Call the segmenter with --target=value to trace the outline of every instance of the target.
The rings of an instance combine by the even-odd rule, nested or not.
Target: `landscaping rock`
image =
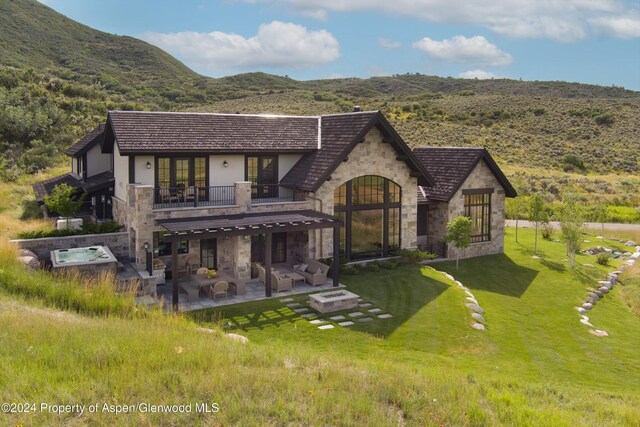
[[[625,245],[626,246],[635,247],[639,245],[635,242],[631,240],[630,240],[626,242]]]
[[[485,325],[484,325],[480,323],[475,322],[470,326],[473,328],[477,330],[486,330]]]
[[[594,304],[598,301],[597,297],[595,298],[591,296],[587,296],[585,299],[586,302]]]
[[[581,323],[588,326],[592,327],[594,326],[590,323],[588,319],[580,319],[580,323]]]
[[[458,287],[464,287],[464,286],[461,282],[456,280],[455,283],[456,283]]]
[[[600,287],[602,288],[599,288],[600,291],[604,293],[608,293],[609,292],[609,288],[608,288],[604,286]]]
[[[227,336],[227,337],[231,339],[239,342],[243,344],[245,344],[249,341],[247,337],[240,335],[232,333],[228,333]]]
[[[475,312],[480,314],[484,314],[486,312],[477,304],[471,303],[467,303],[466,306],[471,310]]]
[[[484,323],[486,322],[485,318],[480,314],[475,312],[471,314],[472,318],[474,318],[477,322]]]
[[[334,327],[333,325],[329,324],[325,325],[322,325],[317,328],[321,330],[333,329]]]
[[[594,266],[593,264],[587,263],[585,264],[583,264],[583,266],[593,268]]]
[[[593,304],[591,303],[586,302],[582,304],[582,308],[586,309],[587,310],[591,310],[593,308]]]
[[[198,327],[195,329],[197,330],[204,333],[211,334],[215,334],[216,332],[217,331],[208,328]]]
[[[606,337],[610,335],[605,331],[601,330],[590,329],[589,332],[594,335],[597,336],[602,337]]]
[[[446,277],[450,280],[455,282],[455,278],[452,275],[445,273],[445,277]]]
[[[604,294],[604,293],[598,290],[596,290],[595,293],[599,298],[602,298]]]
[[[386,313],[384,314],[378,315],[378,318],[384,319],[391,318],[394,316],[391,314]]]
[[[581,307],[575,307],[577,311],[581,314],[583,314],[587,313],[587,309],[586,311],[585,308]]]
[[[350,321],[344,321],[346,322],[341,322],[337,324],[344,327],[349,326],[350,326],[354,324],[354,322]]]
[[[27,249],[19,249],[18,252],[18,256],[22,257],[24,256],[28,256],[36,258],[38,258],[36,254],[33,252]]]
[[[38,269],[40,265],[39,261],[37,257],[29,256],[19,256],[18,259],[25,267],[26,268],[32,270],[36,270]]]
[[[474,298],[470,297],[466,297],[466,300],[474,304],[478,304],[477,300]]]
[[[467,291],[464,292],[470,297],[475,298],[473,294],[472,292],[471,294],[471,292],[467,290]]]
[[[640,252],[636,252],[631,255],[631,259],[636,259],[640,258]]]

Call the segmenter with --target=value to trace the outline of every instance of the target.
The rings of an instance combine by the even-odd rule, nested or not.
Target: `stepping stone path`
[[[304,313],[309,311],[309,309],[305,307],[301,307],[303,308],[298,308],[293,310],[294,312],[299,313]]]
[[[342,315],[337,315],[339,316],[334,316],[329,318],[329,319],[334,321],[345,320],[346,318],[346,317]]]
[[[577,311],[581,314],[586,314],[587,312],[587,310],[582,307],[576,307]]]
[[[587,310],[591,310],[593,308],[593,304],[591,303],[586,302],[582,304],[582,307]]]
[[[310,323],[314,325],[319,324],[325,323],[325,321],[320,319],[314,319],[316,320],[311,320]]]
[[[378,318],[384,319],[388,318],[392,318],[394,316],[391,314],[382,314],[377,316],[379,317]]]
[[[357,320],[360,322],[368,322],[373,321],[373,318],[369,317],[364,317],[366,318],[361,318]]]
[[[364,315],[364,313],[360,312],[352,312],[354,313],[349,313],[348,316],[353,317],[360,317]]]
[[[316,316],[316,313],[306,313],[301,315],[302,318],[308,318]]]
[[[366,303],[362,304],[359,304],[360,309],[361,308],[364,308],[372,306],[372,304],[370,303]]]
[[[470,326],[473,328],[477,330],[484,330],[486,329],[485,325],[484,325],[480,323],[475,322]]]
[[[593,327],[593,325],[589,322],[588,318],[586,319],[582,318],[584,319],[580,319],[580,322],[588,326]]]
[[[293,301],[293,298],[283,298],[285,299],[282,299],[279,301],[284,303]]]
[[[589,332],[594,335],[600,337],[606,337],[610,335],[606,332],[606,331],[594,329],[590,329]]]
[[[346,322],[341,322],[337,324],[344,327],[349,326],[350,326],[354,324],[354,322],[350,321],[344,321]]]
[[[472,297],[466,297],[466,300],[469,301],[469,302],[477,305],[478,303],[476,299]]]
[[[301,305],[300,303],[289,303],[291,304],[287,304],[287,307],[291,308],[293,307],[297,307]]]
[[[382,311],[383,310],[379,308],[376,308],[368,310],[368,312],[373,313],[377,313]]]
[[[332,329],[335,327],[331,324],[326,325],[318,326],[318,329],[323,330]]]

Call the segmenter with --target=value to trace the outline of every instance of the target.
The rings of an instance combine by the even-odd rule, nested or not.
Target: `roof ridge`
[[[108,113],[125,113],[129,114],[133,113],[138,114],[156,114],[179,115],[192,115],[215,116],[247,117],[281,118],[300,118],[317,119],[323,116],[315,115],[309,115],[305,116],[301,115],[271,114],[238,113],[205,112],[174,111],[137,111],[115,110],[109,110]]]
[[[342,113],[326,114],[321,115],[321,117],[326,117],[345,116],[354,115],[365,114],[378,113],[381,111],[379,110],[369,110],[367,111],[359,111]]]
[[[413,148],[413,150],[422,149],[456,149],[475,150],[485,150],[485,147],[473,146],[466,147],[456,146],[418,146]]]

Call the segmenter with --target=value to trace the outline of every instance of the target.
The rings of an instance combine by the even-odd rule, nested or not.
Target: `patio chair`
[[[286,290],[291,290],[293,286],[293,279],[285,276],[281,276],[275,271],[272,275],[272,288],[278,292]]]
[[[214,300],[215,301],[216,300],[216,296],[223,295],[225,296],[225,299],[227,299],[229,286],[228,282],[224,281],[220,281],[215,284],[211,289],[211,295],[210,295]]]
[[[205,267],[201,267],[197,269],[196,274],[196,275],[201,276],[206,276],[209,270]]]
[[[258,271],[259,282],[263,284],[265,283],[266,277],[266,270],[262,265],[258,264],[256,264],[256,268]],[[272,268],[272,270],[271,268],[272,273],[278,273],[278,271]]]

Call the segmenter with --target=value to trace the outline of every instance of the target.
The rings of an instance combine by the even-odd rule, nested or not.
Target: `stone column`
[[[146,253],[142,245],[147,242],[152,251],[153,247],[153,239],[154,221],[152,213],[153,205],[153,186],[149,185],[135,185],[133,189],[135,196],[135,209],[131,210],[130,221],[130,228],[135,229],[135,246],[136,262],[138,270],[145,269]]]
[[[235,204],[240,207],[242,211],[248,212],[251,208],[251,183],[247,181],[240,181],[234,183],[235,189]]]
[[[232,256],[233,271],[234,275],[240,279],[249,280],[251,275],[251,240],[250,236],[236,236],[232,237],[233,245],[233,258]]]

